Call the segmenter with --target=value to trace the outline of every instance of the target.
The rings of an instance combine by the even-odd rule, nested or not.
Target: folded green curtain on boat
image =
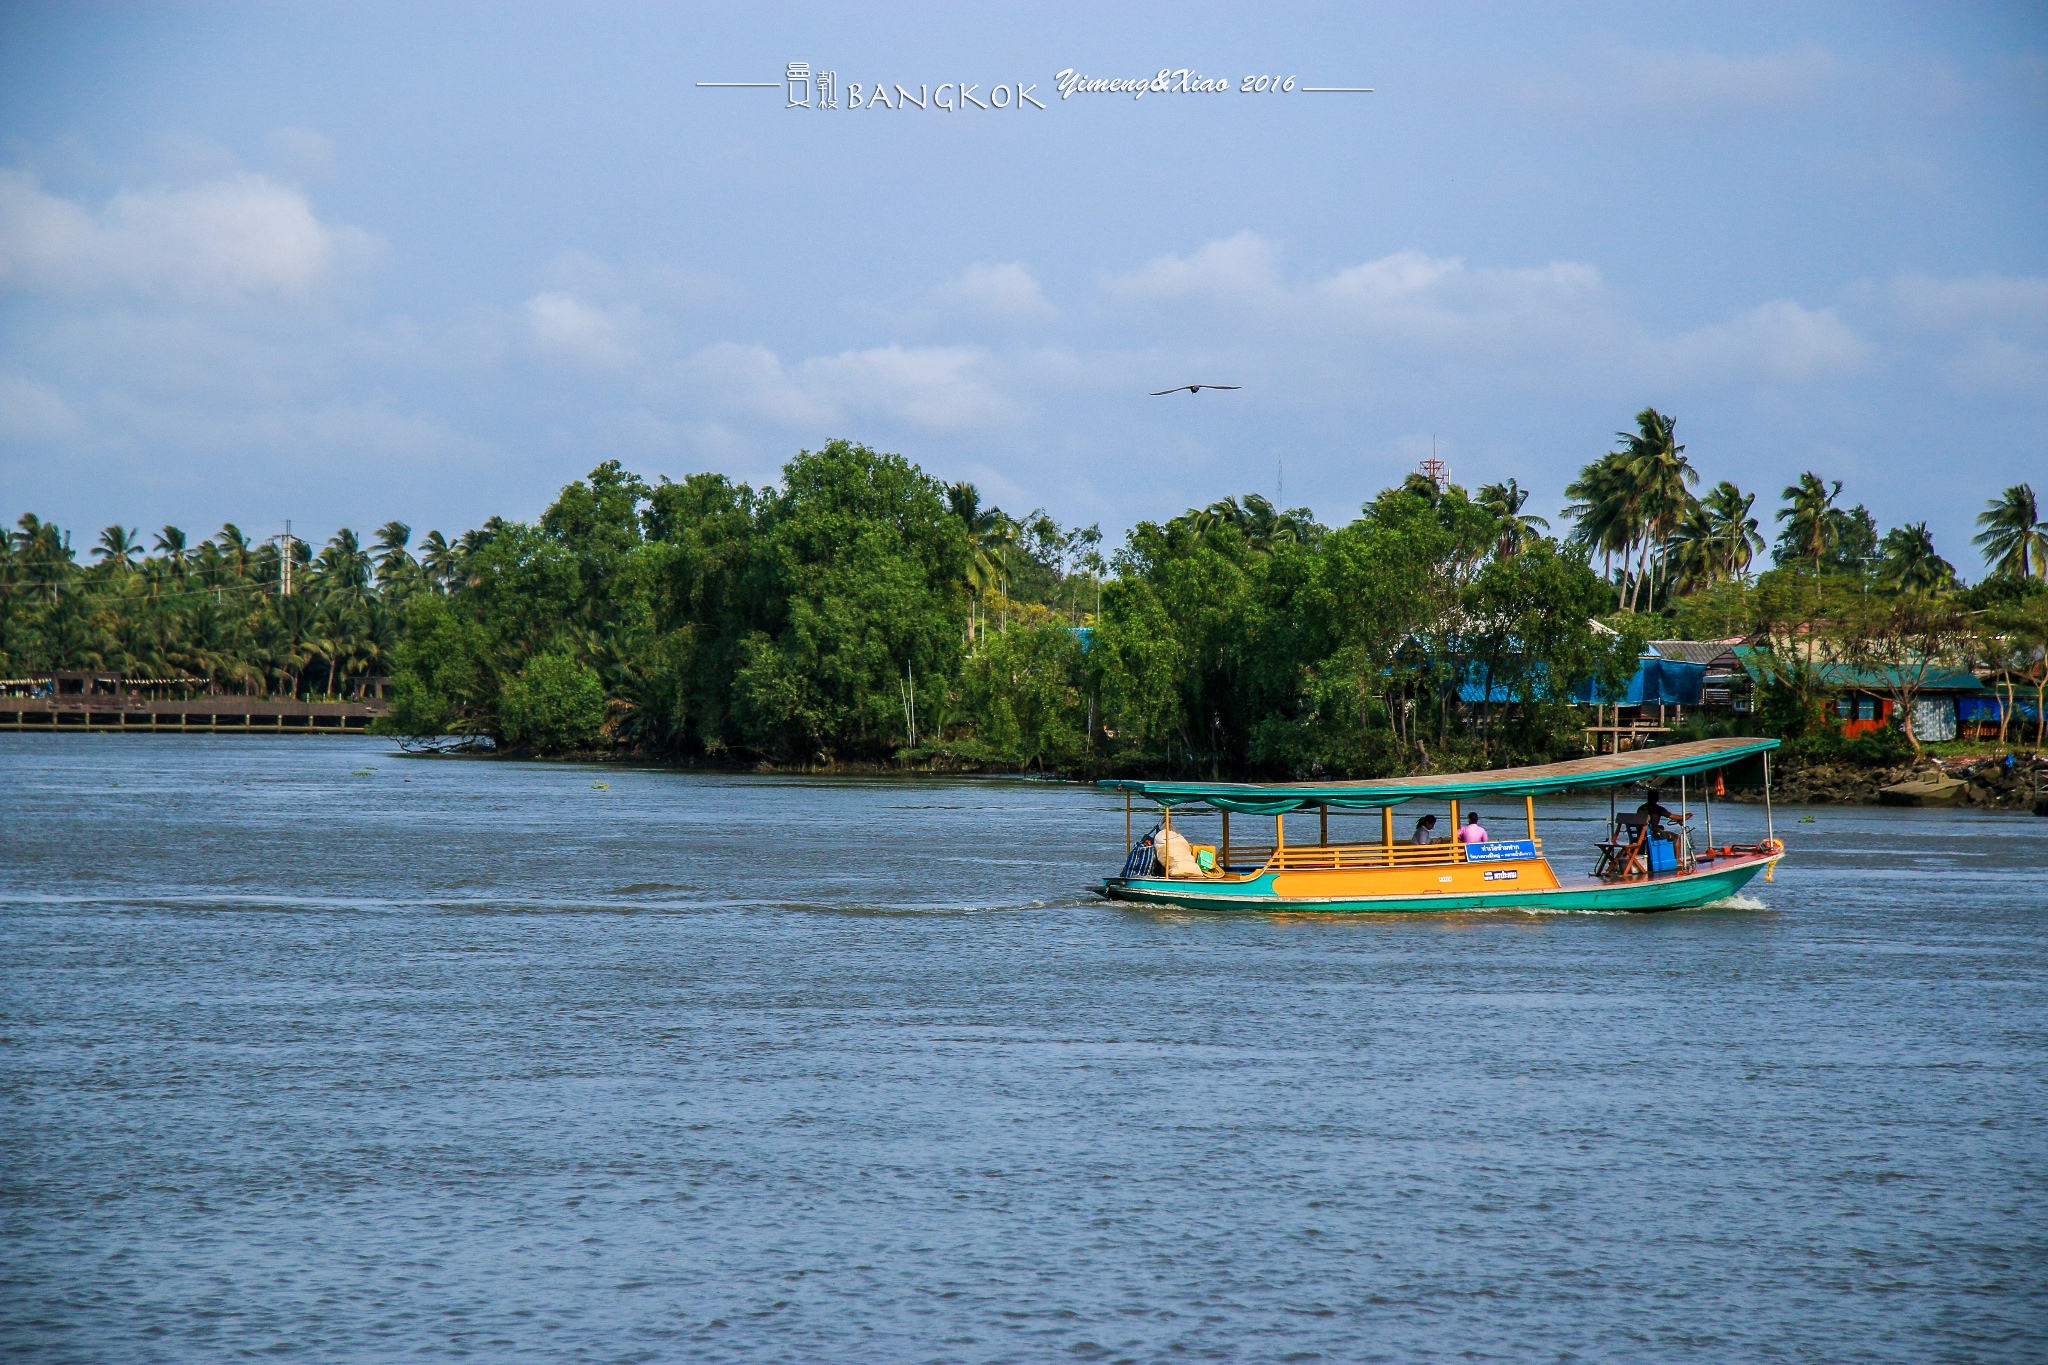
[[[1660,777],[1674,777],[1717,769],[1778,747],[1781,741],[1769,738],[1720,738],[1540,765],[1463,774],[1323,783],[1211,783],[1111,779],[1098,782],[1099,787],[1128,791],[1150,802],[1169,806],[1203,804],[1237,813],[1279,815],[1311,808],[1378,809],[1421,798],[1459,798],[1482,795],[1522,796],[1629,785]]]

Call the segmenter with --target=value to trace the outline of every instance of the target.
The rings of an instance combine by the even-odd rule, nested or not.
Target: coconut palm
[[[21,529],[12,534],[21,577],[27,581],[34,595],[52,604],[59,601],[62,587],[78,573],[75,556],[64,533],[54,524],[43,522],[33,513],[20,517],[16,525]],[[79,649],[89,649],[90,645],[80,645]]]
[[[1756,495],[1743,493],[1733,482],[1723,480],[1701,501],[1712,522],[1712,540],[1717,548],[1720,575],[1738,577],[1746,573],[1756,554],[1765,547],[1757,519],[1750,515]]]
[[[1723,548],[1720,542],[1718,522],[1705,502],[1694,500],[1684,518],[1675,529],[1664,552],[1675,589],[1682,595],[1690,595],[1726,576]]]
[[[1563,510],[1576,523],[1570,539],[1602,555],[1603,577],[1611,577],[1613,556],[1620,553],[1625,560],[1641,529],[1641,520],[1629,470],[1629,458],[1624,452],[1610,452],[1585,467],[1565,491],[1567,497],[1575,500]]]
[[[377,549],[374,556],[377,586],[380,592],[389,592],[396,586],[401,592],[413,582],[419,565],[407,549],[412,529],[403,522],[392,520],[380,527],[377,536]]]
[[[997,507],[982,508],[977,487],[969,482],[956,482],[945,489],[950,512],[961,522],[970,551],[964,577],[976,604],[985,601],[988,593],[1001,587],[1007,579],[1007,553],[1016,540],[1017,528],[1010,518]],[[976,637],[976,608],[971,604],[967,627],[970,642]]]
[[[1645,609],[1652,604],[1657,586],[1667,574],[1661,554],[1653,558],[1653,551],[1662,551],[1694,502],[1688,486],[1698,482],[1698,474],[1683,454],[1685,447],[1675,442],[1675,419],[1648,407],[1638,414],[1636,433],[1616,433],[1626,444],[1643,518],[1641,577],[1647,590],[1640,603]]]
[[[1495,548],[1496,557],[1505,559],[1520,554],[1539,538],[1537,530],[1548,531],[1550,522],[1539,516],[1521,514],[1530,495],[1528,490],[1521,489],[1513,477],[1503,483],[1487,484],[1479,489],[1476,502],[1493,514],[1501,525]]]
[[[1249,548],[1258,553],[1267,553],[1282,542],[1299,542],[1305,539],[1311,525],[1306,509],[1278,510],[1270,501],[1253,492],[1242,496],[1229,496],[1198,511],[1191,510],[1185,519],[1199,535],[1210,537],[1227,528],[1236,530]]]
[[[140,539],[139,529],[128,529],[117,524],[103,529],[92,553],[105,565],[113,568],[117,572],[126,572],[134,569],[136,556],[146,553]]]
[[[317,563],[321,586],[329,593],[336,594],[350,601],[360,601],[369,589],[372,564],[371,556],[362,549],[354,532],[343,526],[330,540],[319,556]]]
[[[186,573],[188,559],[187,536],[181,529],[167,524],[154,538],[154,548],[162,553],[162,565],[171,577],[182,579]]]
[[[2000,497],[1987,503],[1987,510],[1976,517],[1976,524],[1984,529],[1972,539],[1980,548],[1994,576],[2019,579],[2038,576],[2048,579],[2048,520],[2042,520],[2032,486],[2023,483],[2007,488]]]
[[[1798,484],[1786,487],[1781,494],[1787,505],[1776,513],[1776,519],[1787,523],[1785,534],[1787,542],[1801,558],[1810,558],[1818,576],[1821,560],[1834,541],[1834,502],[1842,488],[1841,480],[1834,480],[1831,487],[1816,473],[1809,471],[1801,474]]]
[[[1877,567],[1875,581],[1878,586],[1892,592],[1919,595],[1947,589],[1955,584],[1955,570],[1936,552],[1926,521],[1913,525],[1895,528],[1887,533],[1881,547],[1882,557]]]
[[[1565,492],[1576,501],[1565,510],[1578,522],[1573,538],[1602,553],[1604,567],[1615,553],[1621,554],[1627,583],[1623,604],[1630,611],[1653,602],[1657,585],[1667,573],[1662,554],[1692,504],[1688,486],[1699,479],[1675,438],[1675,419],[1648,407],[1637,414],[1635,432],[1617,432],[1621,446],[1585,468]]]
[[[423,539],[420,563],[428,582],[438,591],[446,591],[454,582],[456,571],[456,552],[440,531],[433,530]]]
[[[247,580],[253,551],[251,540],[233,522],[224,524],[212,539],[237,581]]]
[[[1408,474],[1402,483],[1402,491],[1415,495],[1434,505],[1442,495],[1443,490],[1432,477],[1418,472]]]

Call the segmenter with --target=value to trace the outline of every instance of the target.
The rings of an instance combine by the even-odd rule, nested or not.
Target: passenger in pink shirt
[[[1479,824],[1479,817],[1476,812],[1468,815],[1466,822],[1458,832],[1457,838],[1462,842],[1468,844],[1487,842],[1489,838],[1486,830]]]

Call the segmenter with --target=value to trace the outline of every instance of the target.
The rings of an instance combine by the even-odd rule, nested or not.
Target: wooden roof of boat
[[[1096,785],[1123,790],[1164,805],[1203,804],[1241,813],[1278,814],[1319,807],[1373,809],[1428,797],[1447,799],[1481,795],[1530,796],[1586,788],[1605,788],[1713,770],[1778,747],[1781,741],[1767,738],[1718,738],[1538,765],[1469,773],[1335,782],[1219,783],[1108,779]]]

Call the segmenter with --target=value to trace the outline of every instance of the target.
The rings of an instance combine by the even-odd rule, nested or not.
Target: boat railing
[[[1425,845],[1371,843],[1367,844],[1290,844],[1276,849],[1273,845],[1231,844],[1219,851],[1218,864],[1232,870],[1283,871],[1334,870],[1447,865],[1467,861],[1465,845],[1447,842]],[[1542,856],[1542,840],[1534,840],[1536,856]]]

